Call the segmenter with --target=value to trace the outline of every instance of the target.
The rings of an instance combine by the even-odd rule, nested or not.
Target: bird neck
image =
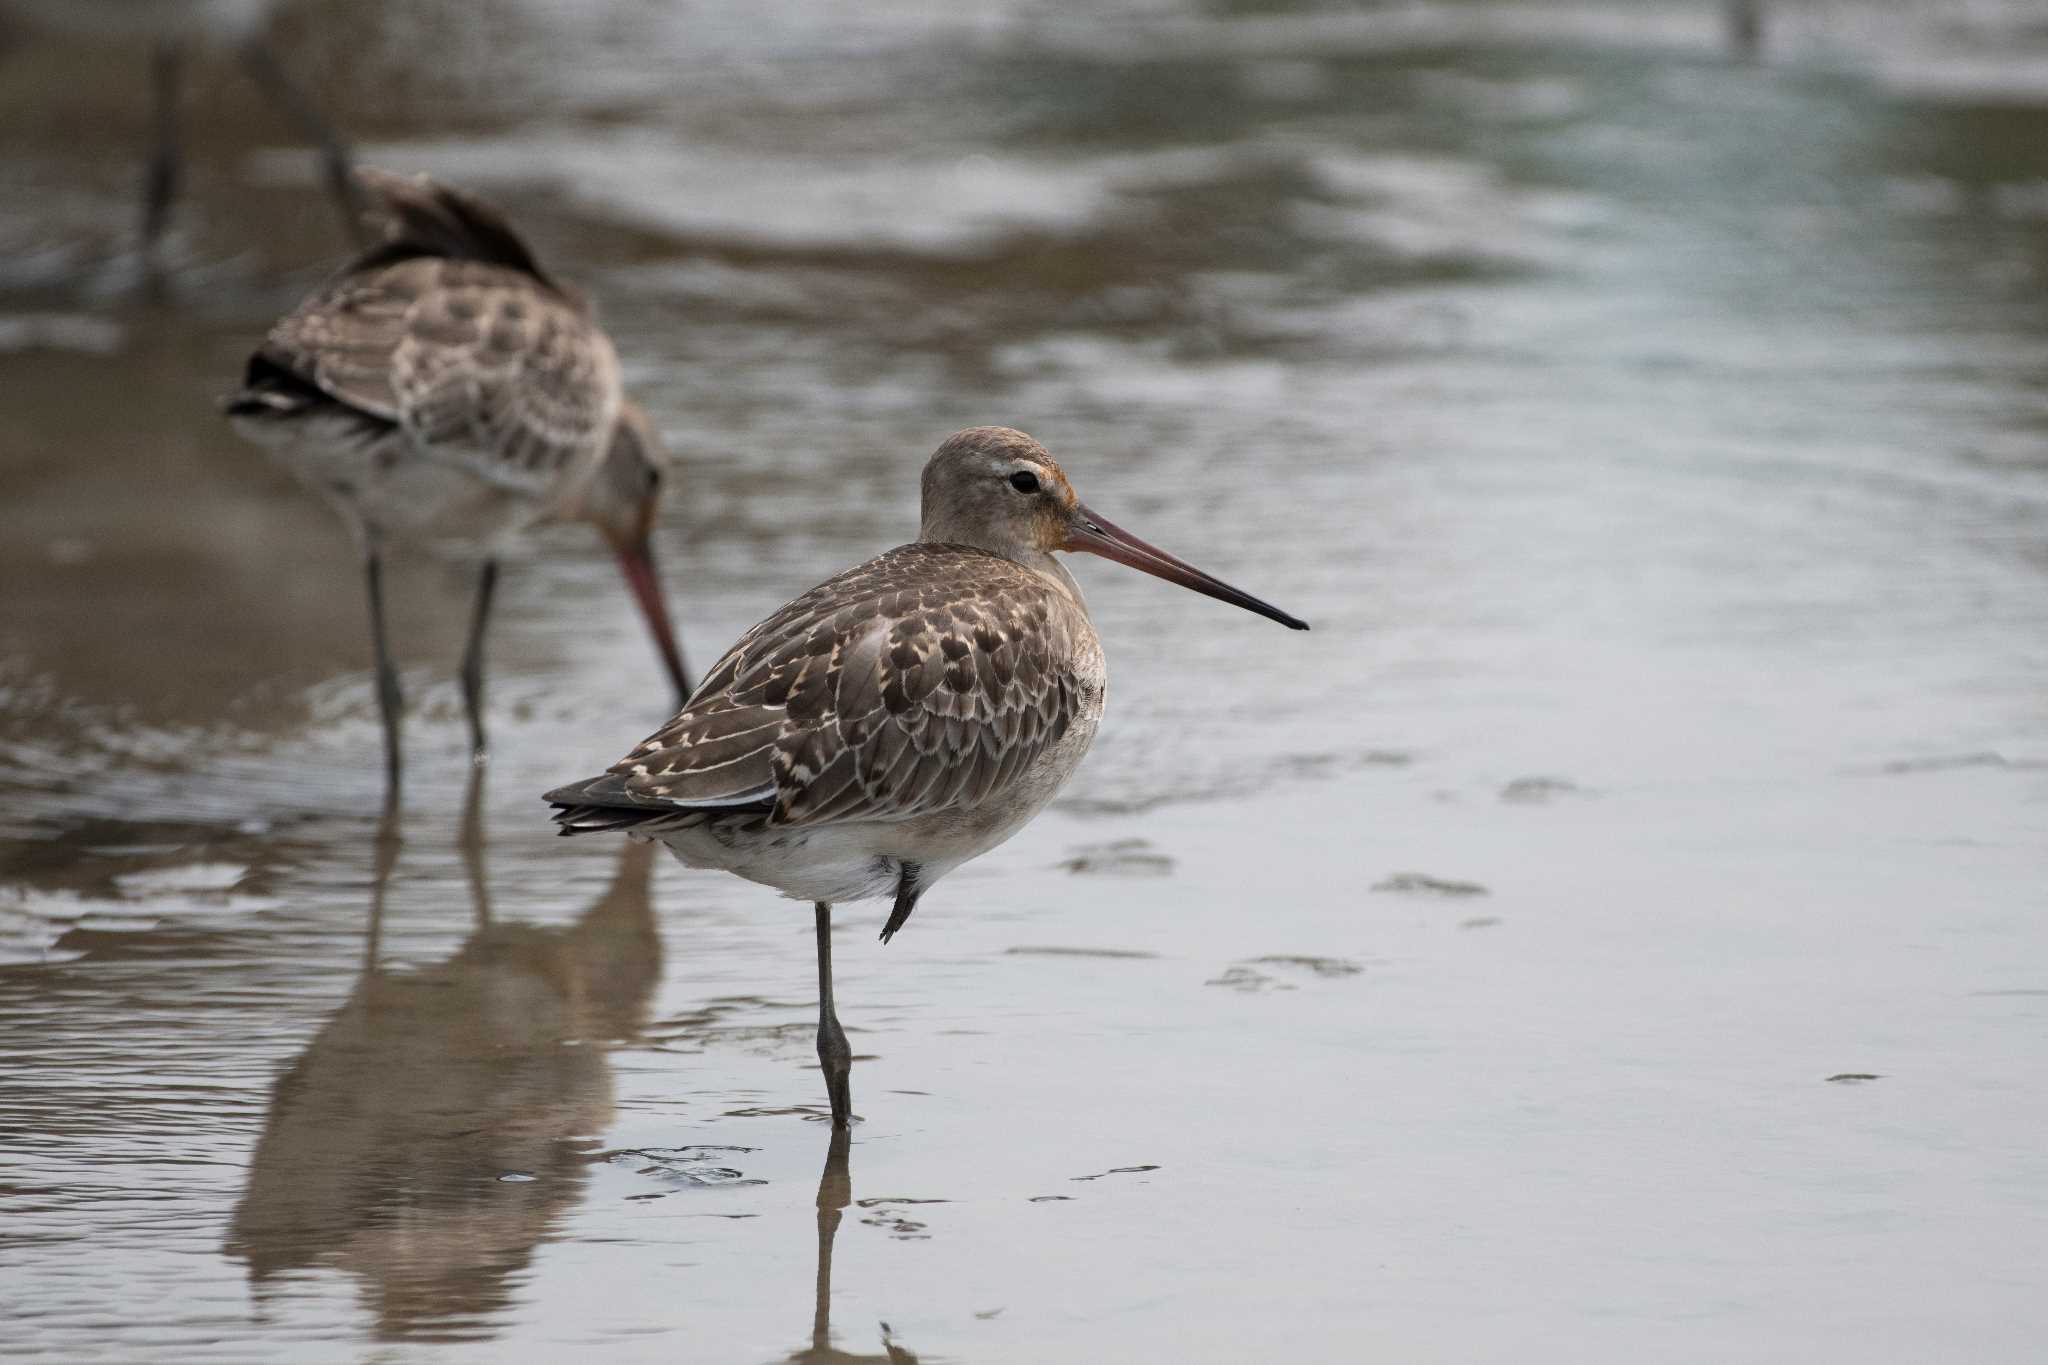
[[[1050,553],[1035,551],[1028,557],[1016,557],[1018,562],[1037,573],[1070,599],[1085,618],[1089,615],[1086,599],[1078,583],[1057,556]]]
[[[997,555],[1037,574],[1068,599],[1085,615],[1089,612],[1085,597],[1078,583],[1055,554],[1010,540],[998,541],[954,528],[928,523],[921,529],[920,542],[963,545]]]

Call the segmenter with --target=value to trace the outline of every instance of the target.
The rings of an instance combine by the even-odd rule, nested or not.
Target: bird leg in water
[[[392,793],[399,789],[401,769],[400,744],[400,725],[402,698],[398,676],[391,660],[386,633],[380,555],[373,543],[366,553],[365,565],[379,705],[384,731],[387,784]]]
[[[241,59],[250,76],[320,150],[327,185],[343,218],[344,232],[351,244],[359,248],[371,245],[365,221],[366,204],[354,174],[351,154],[344,139],[284,70],[262,36],[248,40],[240,50]]]
[[[835,1129],[847,1129],[850,1124],[850,1069],[852,1054],[844,1032],[836,1016],[833,994],[831,959],[831,905],[825,902],[816,902],[815,907],[820,1003],[818,1038],[818,1053],[825,1076],[832,1110],[832,1122]]]
[[[482,569],[469,634],[462,662],[460,678],[471,731],[473,758],[481,762],[486,756],[487,744],[483,721],[483,645],[498,572],[498,561],[487,558]]]
[[[156,246],[168,220],[169,212],[177,193],[180,176],[180,138],[179,131],[183,53],[177,41],[166,41],[158,45],[152,56],[152,82],[154,105],[154,141],[146,167],[140,231],[144,266],[153,276],[157,267]]]

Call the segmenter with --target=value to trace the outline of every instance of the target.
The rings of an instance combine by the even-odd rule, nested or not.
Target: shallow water
[[[456,175],[493,193],[595,298],[683,465],[660,547],[687,641],[699,663],[786,596],[913,531],[915,468],[950,428],[1006,420],[1045,438],[1104,512],[1315,622],[1305,637],[1099,563],[1081,565],[1115,678],[1098,748],[1060,804],[1013,842],[948,879],[886,949],[876,905],[840,912],[839,1003],[859,1060],[851,1151],[831,1152],[816,1068],[809,914],[753,887],[549,832],[537,792],[608,763],[667,714],[657,665],[604,557],[583,533],[551,532],[506,576],[492,658],[493,763],[472,788],[453,682],[467,570],[420,560],[396,568],[411,773],[395,833],[384,826],[358,577],[340,529],[212,414],[255,335],[324,270],[338,241],[306,162],[228,71],[197,82],[170,298],[137,299],[125,239],[144,106],[133,60],[55,44],[0,53],[0,1132],[0,1356],[82,1360],[1665,1360],[2027,1358],[2048,1326],[2048,956],[2048,457],[2048,45],[2023,6],[1801,5],[1775,25],[1776,64],[1725,61],[1713,6],[1426,5],[1330,14],[1262,7],[816,6],[514,5],[483,35],[438,2],[297,12],[285,46],[378,164]]]

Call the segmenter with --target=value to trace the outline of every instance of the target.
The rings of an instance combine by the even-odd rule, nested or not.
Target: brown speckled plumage
[[[274,325],[251,362],[247,397],[298,383],[367,420],[392,425],[419,457],[455,462],[490,483],[547,500],[590,476],[623,402],[617,356],[583,300],[547,276],[498,212],[459,191],[427,181],[363,172],[386,206],[387,238]],[[272,403],[268,416],[293,417],[306,408]]]
[[[920,543],[899,547],[821,584],[755,627],[726,654],[677,716],[611,770],[629,799],[701,807],[773,800],[772,823],[794,825],[836,820],[886,820],[980,805],[1003,792],[1067,727],[1081,706],[1101,700],[1085,674],[1101,670],[1093,632],[1080,608],[1031,570],[974,547]]]
[[[613,349],[584,313],[530,278],[504,267],[465,260],[415,258],[348,276],[302,305],[274,327],[260,351],[263,359],[313,384],[336,401],[396,425],[421,446],[473,462],[486,477],[543,486],[581,459],[587,460],[619,410],[620,387]]]

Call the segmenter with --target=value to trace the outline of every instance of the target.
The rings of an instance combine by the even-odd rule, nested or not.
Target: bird
[[[1106,661],[1081,588],[1055,553],[1091,552],[1303,631],[1308,623],[1171,556],[1087,508],[1047,448],[1017,429],[985,425],[957,432],[941,444],[922,469],[920,537],[825,581],[752,628],[724,655],[670,721],[602,775],[547,792],[562,834],[614,831],[663,842],[688,866],[723,870],[813,904],[819,984],[818,1051],[836,1130],[851,1124],[850,1051],[834,1005],[830,939],[833,904],[893,897],[881,941],[893,939],[926,893],[951,870],[1005,842],[1046,806],[1083,760],[1105,709]]]
[[[425,542],[481,556],[481,571],[460,674],[474,755],[484,757],[483,646],[502,553],[518,532],[545,520],[587,520],[608,540],[644,613],[678,698],[692,690],[652,557],[651,534],[670,458],[646,411],[624,396],[616,352],[582,295],[544,270],[502,214],[479,198],[430,179],[366,169],[357,174],[383,208],[383,238],[276,324],[248,361],[241,387],[223,404],[230,423],[338,509],[364,560],[389,789],[399,785],[401,693],[385,632],[382,557],[387,540]]]
[[[352,159],[347,141],[280,63],[267,37],[268,19],[278,0],[0,0],[0,10],[46,32],[103,40],[139,40],[151,47],[152,145],[145,172],[140,225],[143,260],[154,273],[157,247],[181,182],[180,111],[184,73],[193,46],[231,48],[249,77],[320,152],[324,178],[341,215],[343,231],[359,244],[363,202],[351,172]]]

